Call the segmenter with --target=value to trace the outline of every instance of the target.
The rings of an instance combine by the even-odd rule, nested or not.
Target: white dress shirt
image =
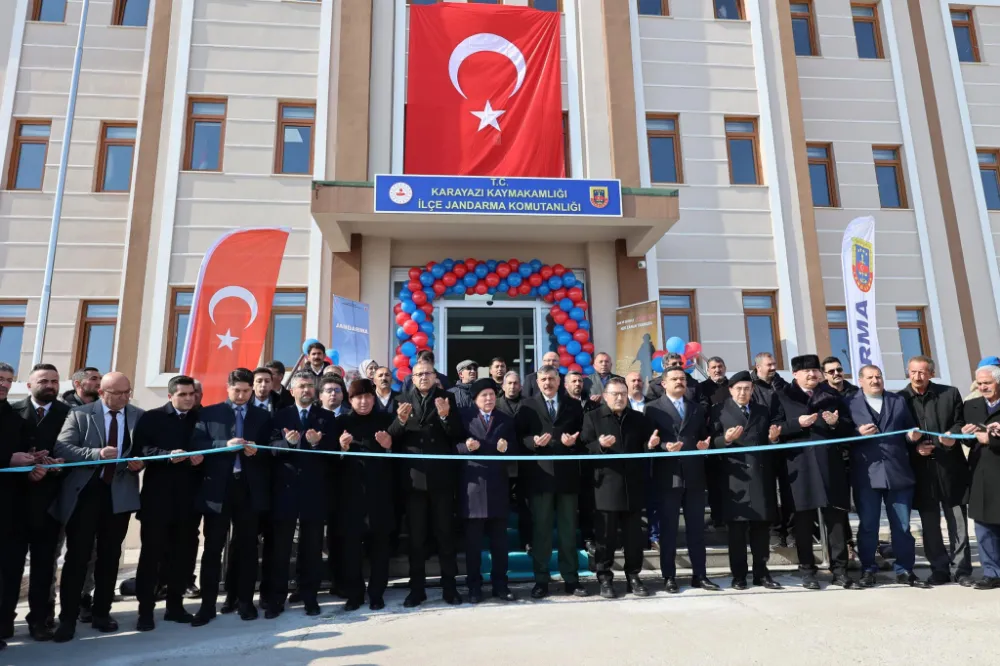
[[[105,434],[105,440],[108,446],[115,446],[117,449],[117,457],[120,459],[122,455],[122,448],[125,432],[125,424],[124,409],[118,411],[117,416],[117,442],[113,443],[109,441],[109,437],[111,422],[111,411],[106,404],[102,402],[102,406],[104,418]]]
[[[884,399],[882,395],[874,396],[866,394],[864,396],[867,403],[877,414],[880,414],[883,406]]]
[[[384,399],[376,392],[376,396],[380,403],[383,407],[387,406],[392,398],[391,391]]]
[[[556,414],[558,414],[558,409],[559,405],[558,398],[558,393],[551,398],[547,397],[543,394],[540,394],[545,402],[546,411],[549,409],[549,403],[551,403],[553,409]]]
[[[36,413],[40,407],[44,412],[43,417],[47,415],[52,405],[51,402],[45,405],[41,405],[34,400],[34,398],[31,398],[30,401],[33,408]]]
[[[645,399],[635,400],[630,397],[629,401],[631,409],[639,412],[644,413],[645,409]]]

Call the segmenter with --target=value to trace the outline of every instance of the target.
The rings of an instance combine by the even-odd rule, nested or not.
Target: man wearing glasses
[[[323,376],[319,383],[320,402],[323,408],[334,413],[338,417],[349,412],[351,408],[344,401],[346,390],[346,386],[344,380],[339,375],[331,374]]]
[[[836,356],[831,356],[824,359],[822,364],[824,376],[827,384],[838,392],[844,400],[848,400],[854,396],[858,391],[858,387],[846,380],[844,369],[840,360]]]
[[[331,582],[331,594],[343,597],[345,574],[343,568],[343,562],[339,556],[342,531],[339,507],[337,501],[337,493],[330,493],[328,503],[329,511],[326,522],[327,526],[326,532],[328,557],[327,561]],[[325,374],[319,382],[319,398],[322,408],[334,413],[338,417],[351,413],[351,408],[345,400],[346,394],[346,384],[341,376],[334,374]],[[340,468],[338,457],[330,457],[329,466],[329,476],[331,487],[337,487]],[[294,603],[299,599],[297,591],[290,600]]]

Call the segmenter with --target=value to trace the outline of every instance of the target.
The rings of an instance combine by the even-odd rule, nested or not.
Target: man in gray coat
[[[65,526],[67,550],[60,586],[61,608],[59,627],[54,636],[56,642],[66,642],[74,637],[82,589],[89,559],[96,542],[95,585],[91,625],[103,633],[116,631],[119,625],[110,615],[122,544],[126,534],[131,514],[139,509],[140,501],[138,473],[144,467],[141,461],[73,467],[64,480],[60,493],[51,510],[52,515]],[[54,456],[69,462],[116,460],[132,457],[132,431],[143,411],[129,404],[132,389],[129,378],[122,373],[110,372],[102,378],[99,390],[100,400],[77,408],[68,415],[56,442]]]

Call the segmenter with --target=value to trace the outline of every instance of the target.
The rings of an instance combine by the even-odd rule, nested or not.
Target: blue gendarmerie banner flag
[[[347,370],[357,370],[361,362],[370,357],[369,308],[367,304],[344,298],[334,295],[333,300],[332,325],[332,347],[339,353],[340,365]]]
[[[600,180],[533,178],[384,174],[375,176],[374,212],[381,213],[527,215],[536,216],[597,216],[618,217],[622,215],[621,187],[619,180]]]

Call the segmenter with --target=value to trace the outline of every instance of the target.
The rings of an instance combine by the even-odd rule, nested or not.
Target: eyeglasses
[[[422,372],[418,373],[413,373],[412,376],[416,378],[430,377],[435,375],[435,373],[431,372]]]
[[[328,387],[323,389],[323,393],[328,394],[338,394],[342,393],[342,389],[338,387]]]
[[[627,392],[620,392],[606,391],[605,394],[612,398],[622,398],[627,396]]]
[[[842,375],[844,371],[843,372],[843,368],[834,368],[836,369],[827,370],[824,374],[831,375]]]

